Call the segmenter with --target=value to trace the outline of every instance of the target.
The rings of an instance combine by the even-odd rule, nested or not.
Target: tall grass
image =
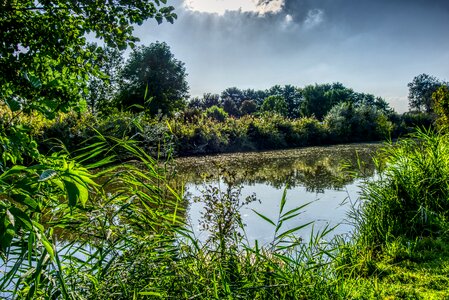
[[[371,247],[382,245],[400,238],[413,239],[427,237],[435,237],[448,236],[449,201],[449,135],[441,133],[421,130],[411,135],[410,138],[401,140],[384,148],[378,161],[379,177],[374,181],[368,182],[362,187],[361,204],[355,212],[355,222],[357,229],[357,239],[364,244]]]

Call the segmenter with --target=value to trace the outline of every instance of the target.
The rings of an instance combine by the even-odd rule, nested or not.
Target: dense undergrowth
[[[289,119],[277,114],[268,113],[257,116],[248,115],[240,118],[227,117],[219,119],[204,113],[189,114],[185,112],[171,118],[162,117],[156,118],[145,115],[122,112],[100,117],[86,113],[80,115],[72,113],[62,114],[52,122],[35,116],[20,121],[33,125],[32,134],[39,143],[41,152],[46,153],[58,148],[63,144],[70,152],[78,149],[80,144],[90,144],[92,137],[98,134],[123,139],[131,139],[139,143],[138,145],[148,153],[155,155],[169,156],[173,153],[178,156],[199,155],[232,152],[267,150],[356,142],[389,140],[412,132],[415,127],[432,127],[432,116],[418,113],[386,116],[375,110],[366,110],[346,107],[342,105],[342,111],[331,111],[322,122],[313,117],[305,117],[297,119]]]

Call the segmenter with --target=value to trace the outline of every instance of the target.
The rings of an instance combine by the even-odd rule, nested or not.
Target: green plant
[[[446,134],[429,131],[419,131],[407,139],[400,140],[397,144],[386,146],[382,154],[384,160],[379,162],[378,167],[380,171],[378,180],[366,183],[363,188],[361,197],[362,201],[360,207],[356,213],[357,237],[362,243],[366,243],[370,247],[377,247],[400,237],[412,239],[430,236],[435,237],[447,235],[448,229],[447,225],[449,206],[449,189],[447,184],[448,176],[448,169],[447,158],[449,154],[449,142]]]

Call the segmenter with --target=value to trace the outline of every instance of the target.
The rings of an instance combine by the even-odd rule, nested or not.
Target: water
[[[332,227],[338,225],[328,237],[330,238],[337,234],[349,234],[352,228],[347,219],[347,213],[352,203],[358,199],[362,181],[374,176],[375,170],[372,157],[381,144],[353,144],[324,147],[314,147],[290,150],[249,153],[229,154],[214,156],[198,157],[178,159],[178,178],[186,184],[186,193],[189,199],[201,195],[206,185],[220,186],[224,191],[227,182],[236,185],[242,185],[242,198],[255,193],[257,198],[261,202],[254,202],[241,209],[241,213],[247,237],[250,242],[257,240],[263,245],[273,241],[274,227],[256,214],[253,209],[277,223],[280,202],[284,190],[287,186],[287,201],[284,212],[307,203],[311,203],[301,210],[301,214],[283,225],[283,229],[287,230],[309,222],[314,222],[314,231],[321,230],[327,225]],[[209,233],[201,231],[200,221],[204,210],[204,204],[190,201],[188,212],[193,229],[200,239],[206,239]],[[308,226],[297,233],[307,241],[312,231],[312,226]]]

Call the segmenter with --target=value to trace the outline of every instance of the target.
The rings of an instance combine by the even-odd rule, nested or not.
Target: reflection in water
[[[201,197],[204,193],[205,185],[220,185],[224,190],[229,184],[243,187],[241,197],[246,197],[254,193],[260,202],[255,202],[242,209],[241,213],[243,221],[246,225],[245,231],[250,241],[257,240],[262,243],[269,243],[273,235],[273,227],[251,211],[254,210],[273,220],[277,219],[279,204],[284,188],[288,186],[286,210],[310,203],[297,218],[294,218],[283,224],[283,227],[291,228],[311,222],[315,224],[314,230],[322,230],[327,225],[332,226],[339,225],[328,237],[330,238],[336,234],[347,234],[352,230],[352,226],[347,224],[345,220],[351,202],[358,198],[360,180],[374,176],[375,168],[372,157],[382,144],[353,144],[325,147],[315,147],[290,150],[250,153],[229,154],[214,156],[183,158],[177,160],[177,184],[186,184],[186,198]],[[192,227],[196,234],[202,235],[200,224],[203,213],[205,209],[204,204],[190,202],[188,209]],[[307,241],[312,231],[310,226],[297,233]],[[202,238],[207,239],[207,233]],[[351,201],[344,201],[349,198]]]
[[[182,158],[177,160],[177,180],[187,184],[199,184],[216,181],[219,175],[230,172],[235,180],[234,184],[250,185],[261,184],[269,185],[277,189],[284,188],[287,184],[290,188],[299,187],[305,187],[306,191],[311,192],[323,193],[325,189],[331,189],[338,190],[351,183],[357,178],[373,176],[375,168],[371,158],[380,144],[353,144],[327,147],[314,147],[290,150],[249,153],[230,154],[213,156]]]

